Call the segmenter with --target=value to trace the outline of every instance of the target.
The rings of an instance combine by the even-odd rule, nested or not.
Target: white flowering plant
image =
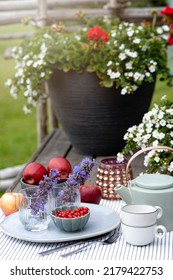
[[[144,22],[139,25],[126,22],[121,22],[116,18],[92,18],[90,21],[80,14],[81,21],[86,25],[75,32],[69,32],[67,28],[62,25],[62,23],[41,29],[34,35],[32,39],[24,40],[21,45],[13,50],[13,54],[16,64],[15,68],[16,72],[13,78],[7,80],[6,85],[9,89],[12,96],[15,98],[21,93],[26,97],[26,104],[23,109],[27,113],[32,112],[32,107],[36,105],[37,100],[47,98],[44,87],[44,81],[49,79],[55,68],[66,72],[71,71],[75,71],[79,73],[86,72],[93,72],[99,77],[100,85],[106,87],[120,87],[122,95],[134,93],[137,88],[144,82],[152,82],[157,73],[161,80],[166,80],[169,85],[172,85],[172,76],[170,75],[167,58],[167,38],[171,28],[166,24],[158,26]]]
[[[161,100],[160,105],[155,104],[151,110],[144,115],[142,121],[139,125],[135,125],[129,128],[124,136],[124,140],[127,142],[123,150],[119,155],[123,160],[123,156],[132,153],[136,152],[137,149],[142,149],[151,146],[165,146],[173,148],[173,101],[168,100],[166,96],[163,96]],[[147,169],[146,171],[149,173],[154,173],[158,172],[173,175],[173,153],[160,149],[154,149],[144,154],[144,165]]]

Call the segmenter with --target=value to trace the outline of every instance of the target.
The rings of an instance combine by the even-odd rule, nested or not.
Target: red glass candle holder
[[[121,199],[119,195],[116,193],[114,189],[116,185],[123,184],[121,185],[127,186],[128,182],[128,180],[133,178],[133,176],[131,168],[130,167],[129,174],[129,178],[127,178],[126,173],[127,159],[121,162],[118,162],[116,157],[114,158],[106,158],[102,160],[101,161],[98,167],[97,174],[96,183],[100,188],[102,191],[102,198],[113,200]]]

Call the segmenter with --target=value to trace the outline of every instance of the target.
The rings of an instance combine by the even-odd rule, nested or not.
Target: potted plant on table
[[[143,116],[142,121],[139,125],[135,125],[128,128],[124,136],[125,146],[121,153],[118,154],[119,158],[124,159],[129,153],[134,154],[136,150],[141,149],[141,152],[144,151],[144,165],[146,168],[146,172],[151,173],[159,172],[168,174],[173,175],[173,153],[171,149],[173,149],[173,131],[172,133],[173,125],[173,102],[167,99],[167,96],[163,96],[161,100],[160,104],[155,104],[153,108]],[[172,52],[171,54],[173,43],[173,7],[167,6],[160,12],[163,16],[163,22],[167,23],[170,28],[170,32],[168,38],[167,37],[169,63],[171,64]],[[164,149],[157,149],[158,146],[168,147],[168,150]],[[171,67],[172,69],[173,65],[172,63]],[[148,148],[149,152],[146,151]],[[136,155],[140,153],[137,152]]]
[[[88,20],[80,13],[81,19],[86,26],[74,32],[70,32],[61,24],[55,25],[41,29],[32,39],[23,42],[19,48],[14,49],[14,56],[16,63],[16,72],[14,78],[7,81],[6,85],[9,86],[11,95],[16,98],[18,94],[22,92],[26,99],[25,112],[29,113],[38,100],[47,98],[44,87],[44,81],[48,81],[48,86],[55,113],[73,145],[81,152],[86,154],[103,155],[116,154],[124,145],[123,136],[128,127],[141,121],[142,116],[148,109],[151,99],[157,74],[170,85],[172,81],[167,64],[167,35],[170,30],[166,24],[156,28],[153,19],[153,24],[143,23],[136,25],[132,23],[121,22],[117,19],[105,17]]]
[[[159,105],[155,104],[151,110],[144,115],[142,121],[139,125],[135,125],[129,128],[128,129],[124,136],[124,140],[126,141],[126,145],[119,155],[123,161],[123,155],[125,156],[130,153],[132,154],[139,149],[146,150],[144,149],[151,146],[151,150],[148,152],[144,152],[144,165],[147,169],[146,172],[150,173],[154,173],[158,172],[173,175],[173,153],[169,148],[173,148],[173,101],[169,101],[166,96],[163,96]],[[165,148],[161,149],[157,149],[158,146],[168,147],[168,149]]]

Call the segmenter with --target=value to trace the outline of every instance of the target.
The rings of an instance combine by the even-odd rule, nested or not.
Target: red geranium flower
[[[170,35],[168,39],[168,45],[173,45],[173,35]]]
[[[162,10],[161,9],[160,13],[167,16],[173,17],[173,8],[169,6],[167,6]]]
[[[168,23],[172,23],[173,21],[173,7],[167,6],[162,10],[160,11],[160,15],[161,14],[165,16],[164,21]]]
[[[104,31],[101,27],[97,26],[90,28],[89,32],[87,34],[87,39],[90,40],[94,40],[98,42],[98,41],[102,40],[103,43],[106,43],[109,39],[109,34]]]

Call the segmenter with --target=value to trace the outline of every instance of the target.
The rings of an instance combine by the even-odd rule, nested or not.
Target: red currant
[[[87,207],[80,207],[78,208],[77,208],[73,210],[67,209],[63,211],[57,210],[55,214],[56,217],[65,218],[76,218],[81,217],[85,215],[89,212],[89,208]]]

